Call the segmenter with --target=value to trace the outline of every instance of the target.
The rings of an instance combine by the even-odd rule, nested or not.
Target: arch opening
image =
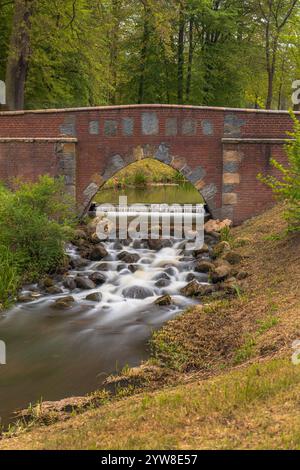
[[[204,204],[208,214],[211,216],[214,204],[213,195],[209,194],[206,198],[207,187],[210,191],[212,185],[205,186],[204,180],[206,173],[204,169],[199,166],[195,169],[191,169],[184,163],[185,159],[178,157],[174,158],[169,162],[165,162],[155,156],[150,155],[143,158],[139,158],[134,161],[124,162],[121,156],[117,155],[110,159],[111,165],[107,165],[101,176],[96,177],[86,190],[85,193],[87,196],[84,203],[84,214],[91,208],[95,208],[97,204],[106,203],[117,204],[117,195],[127,195],[129,204],[138,203],[146,203],[153,204],[158,203],[179,204]]]

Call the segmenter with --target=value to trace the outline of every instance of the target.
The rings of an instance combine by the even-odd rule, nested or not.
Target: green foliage
[[[37,280],[41,274],[54,271],[65,262],[64,246],[66,241],[72,236],[70,212],[71,208],[69,201],[64,201],[64,196],[62,192],[62,181],[52,179],[48,177],[41,177],[37,183],[18,183],[18,189],[13,192],[1,186],[0,191],[0,222],[1,226],[0,237],[0,244],[7,252],[6,258],[14,269],[9,277],[16,286],[16,272],[23,281]],[[10,290],[12,284],[8,284]]]
[[[256,342],[254,337],[249,335],[245,340],[244,344],[235,352],[234,359],[234,364],[239,364],[244,362],[248,360],[254,355],[255,351]]]
[[[146,185],[148,180],[147,176],[144,172],[140,171],[137,171],[134,176],[134,184],[137,186],[142,186]]]
[[[30,53],[26,83],[26,108],[85,106],[107,104],[122,104],[143,102],[178,103],[178,92],[181,87],[182,101],[187,104],[264,107],[268,90],[268,77],[266,59],[266,18],[270,19],[269,34],[270,55],[275,52],[275,68],[273,80],[273,107],[285,107],[290,104],[291,84],[300,71],[299,22],[299,5],[295,7],[293,13],[278,32],[275,26],[280,23],[290,6],[290,0],[274,0],[270,3],[272,12],[268,14],[268,2],[233,0],[214,1],[208,0],[170,0],[166,1],[148,0],[59,0],[55,1],[39,0],[35,4],[31,20]],[[15,2],[0,2],[0,78],[4,80]],[[179,63],[182,63],[182,81],[179,76]],[[180,26],[184,31],[180,45]],[[182,48],[182,58],[178,54]]]
[[[19,279],[18,272],[13,253],[5,246],[0,246],[0,311],[2,307],[7,307],[11,301],[13,301],[15,295],[19,284]]]
[[[229,242],[229,243],[233,241],[233,238],[230,227],[228,226],[224,226],[220,231],[220,236],[221,234],[220,240],[223,241]]]
[[[300,231],[300,123],[296,117],[292,114],[292,116],[294,123],[294,132],[288,134],[293,138],[286,146],[286,151],[288,159],[288,166],[286,167],[274,159],[270,160],[272,165],[281,175],[280,179],[276,176],[270,175],[264,176],[260,174],[258,175],[258,179],[270,187],[277,198],[286,202],[287,204],[287,208],[285,212],[285,216],[288,222],[289,230],[294,231]]]
[[[270,315],[264,320],[262,320],[258,321],[259,328],[258,331],[259,334],[262,334],[278,324],[279,323],[279,319],[275,316],[274,315]]]

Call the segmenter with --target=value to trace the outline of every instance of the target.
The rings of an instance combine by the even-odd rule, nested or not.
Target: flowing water
[[[168,204],[176,204],[180,201],[181,204],[199,204],[203,203],[203,198],[191,183],[184,183],[179,185],[173,185],[152,186],[141,188],[135,188],[129,187],[122,189],[109,188],[109,189],[100,190],[96,196],[95,201],[100,204],[105,203],[117,204],[119,196],[127,196],[128,200],[128,204],[134,204],[139,202],[147,204],[165,203]]]
[[[36,291],[36,300],[26,303],[20,303],[10,310],[0,314],[0,339],[5,341],[7,349],[7,364],[0,367],[0,417],[3,425],[11,421],[15,410],[21,409],[40,400],[57,400],[72,396],[83,395],[101,387],[107,375],[120,371],[125,365],[136,366],[149,356],[148,341],[153,331],[178,314],[194,301],[179,294],[180,289],[185,286],[192,276],[194,261],[192,254],[177,241],[159,251],[150,250],[147,242],[135,241],[130,242],[108,242],[104,244],[109,254],[100,262],[90,262],[82,268],[78,268],[79,253],[75,246],[68,246],[68,253],[77,268],[68,272],[75,278],[78,274],[86,278],[94,272],[101,272],[105,277],[105,283],[92,290],[66,290],[58,279],[56,284],[63,290],[63,294],[45,296],[37,285],[27,286],[22,293]],[[98,196],[98,202],[117,203],[119,195],[127,195],[129,204],[138,202],[149,203],[202,203],[201,198],[195,189],[181,186],[151,188],[101,191]],[[139,256],[132,273],[129,265],[118,259],[118,255],[124,250]],[[67,295],[72,295],[76,301],[66,311],[54,308],[55,301]],[[173,305],[161,307],[154,304],[155,300],[163,294],[171,294]],[[86,295],[99,292],[103,296],[100,302],[86,301]],[[193,273],[200,281],[206,283],[208,278],[205,274]]]
[[[12,309],[2,314],[0,318],[0,336],[7,344],[7,365],[0,367],[0,414],[3,424],[11,420],[13,411],[23,408],[40,400],[57,400],[70,396],[83,395],[100,387],[108,374],[118,371],[126,365],[135,366],[148,357],[148,341],[152,332],[193,302],[180,294],[180,289],[187,284],[194,262],[193,257],[186,249],[182,251],[182,243],[174,242],[172,246],[158,251],[153,251],[147,248],[147,242],[136,241],[123,248],[118,242],[107,242],[105,246],[109,255],[100,262],[90,262],[84,269],[69,271],[70,276],[87,276],[102,269],[106,279],[105,283],[93,290],[76,290],[71,292],[64,288],[64,293],[59,295],[43,295],[32,302],[17,305]],[[131,272],[126,265],[116,257],[123,250],[139,255],[135,272]],[[59,310],[54,307],[55,300],[66,295],[72,295],[76,301],[68,310]],[[172,305],[163,307],[155,305],[154,300],[166,293],[171,294],[173,301]],[[94,292],[100,292],[103,296],[101,302],[97,303],[85,300],[86,295]],[[127,288],[133,288],[133,292],[137,291],[137,296],[146,289],[147,298],[127,298]],[[73,245],[67,249],[71,258],[78,261],[79,255]],[[207,282],[206,274],[194,273],[200,281]],[[27,286],[25,290],[38,290],[36,286]]]

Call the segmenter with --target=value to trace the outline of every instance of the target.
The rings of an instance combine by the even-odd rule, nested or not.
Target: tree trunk
[[[120,4],[119,0],[112,0],[112,6],[113,26],[111,32],[110,55],[110,61],[111,81],[110,104],[115,105],[117,101],[116,97],[117,89],[117,73],[118,51],[119,25],[119,20]]]
[[[178,44],[178,70],[177,74],[178,82],[178,89],[177,94],[178,104],[183,104],[183,89],[184,67],[184,36],[185,24],[183,7],[182,2],[180,6],[179,17],[179,21]]]
[[[9,110],[19,110],[24,109],[24,98],[27,72],[30,53],[30,41],[31,19],[33,11],[33,7],[35,0],[15,0],[15,7],[12,31],[10,41],[9,51],[6,68],[6,79],[7,105]]]
[[[268,70],[268,89],[266,103],[266,109],[271,109],[272,105],[273,95],[273,72],[272,70]]]
[[[150,19],[151,11],[148,4],[147,0],[143,0],[144,10],[144,24],[142,44],[141,53],[140,76],[139,81],[138,100],[138,104],[143,103],[144,97],[145,81],[146,65],[148,50],[150,34]]]
[[[189,44],[188,65],[187,69],[186,88],[186,101],[188,104],[190,97],[191,86],[192,74],[193,53],[194,51],[193,39],[194,27],[194,18],[193,15],[190,19],[189,24]]]

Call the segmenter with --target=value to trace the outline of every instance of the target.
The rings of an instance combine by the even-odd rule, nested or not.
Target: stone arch
[[[216,203],[215,198],[218,192],[216,184],[207,181],[207,173],[204,167],[200,165],[191,166],[188,162],[186,157],[179,155],[173,155],[170,151],[170,144],[162,142],[156,145],[151,144],[139,145],[133,148],[130,154],[123,156],[120,154],[111,155],[106,161],[105,166],[100,173],[93,175],[91,181],[88,186],[84,189],[81,208],[83,215],[87,211],[94,197],[104,184],[121,170],[133,163],[149,158],[159,161],[169,166],[183,175],[195,188],[203,198],[210,213],[214,215],[216,208]]]

